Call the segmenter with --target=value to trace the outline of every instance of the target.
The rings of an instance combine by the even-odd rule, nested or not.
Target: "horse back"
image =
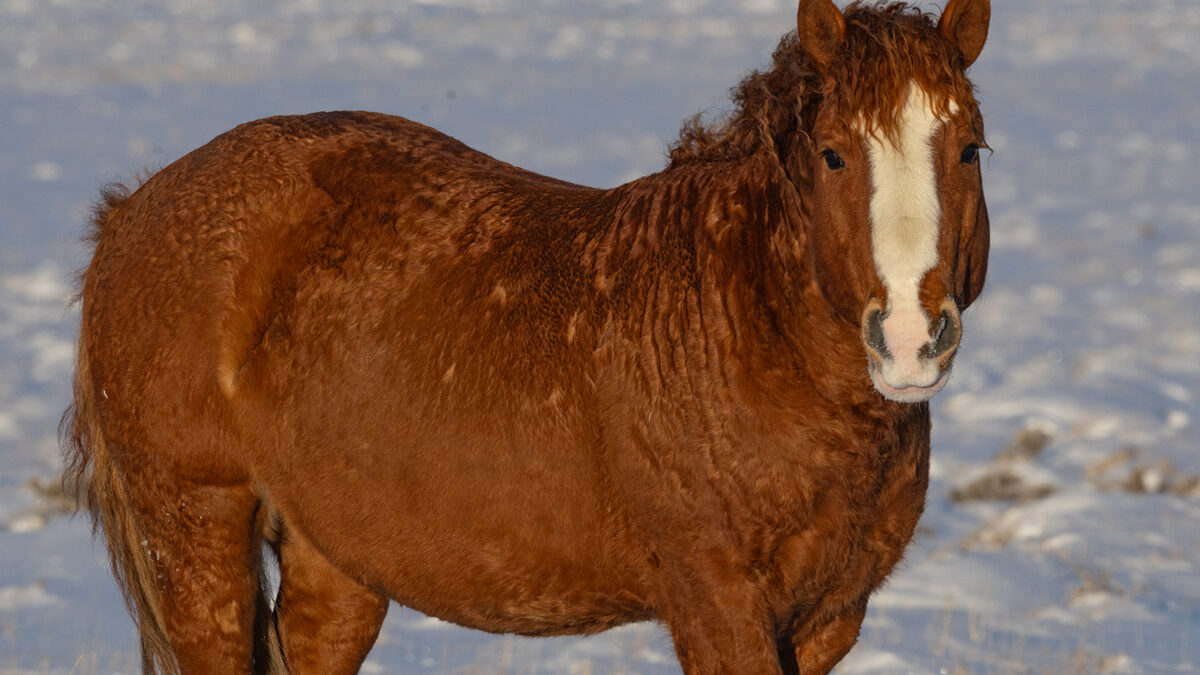
[[[270,118],[246,124],[222,135],[153,176],[131,196],[115,204],[98,219],[97,245],[84,288],[86,321],[107,322],[110,333],[131,322],[141,334],[131,340],[158,351],[175,345],[179,353],[166,361],[193,357],[213,367],[203,376],[228,396],[235,389],[248,358],[269,324],[289,308],[298,285],[326,270],[360,269],[380,293],[395,292],[401,302],[422,304],[415,289],[423,284],[447,295],[430,301],[429,311],[444,311],[455,296],[493,295],[502,307],[528,286],[556,285],[555,270],[564,268],[561,248],[581,234],[579,227],[597,219],[580,215],[603,201],[601,192],[550,179],[499,162],[427,127],[400,118],[368,113],[322,113],[303,116]]]

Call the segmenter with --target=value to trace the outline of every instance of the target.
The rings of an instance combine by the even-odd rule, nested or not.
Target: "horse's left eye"
[[[963,150],[961,157],[961,163],[971,165],[977,162],[979,154],[979,146],[973,142]]]

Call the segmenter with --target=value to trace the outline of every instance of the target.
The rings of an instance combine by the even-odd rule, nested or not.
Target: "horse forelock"
[[[856,2],[846,7],[847,34],[842,56],[831,65],[823,83],[824,105],[833,107],[837,119],[870,135],[877,134],[895,142],[902,131],[902,119],[913,82],[923,91],[935,117],[945,119],[957,114],[967,115],[971,125],[978,124],[973,86],[965,75],[960,53],[939,34],[935,16],[903,3],[896,3],[880,8]]]

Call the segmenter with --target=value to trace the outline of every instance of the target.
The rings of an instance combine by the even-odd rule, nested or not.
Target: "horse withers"
[[[733,113],[716,123],[686,122],[664,171],[606,191],[573,185],[503,164],[418,123],[379,114],[348,112],[264,119],[238,127],[167,167],[131,193],[112,188],[95,213],[95,253],[84,277],[74,401],[63,423],[71,474],[83,488],[140,634],[147,673],[349,673],[363,663],[391,600],[466,627],[531,635],[591,633],[630,621],[659,620],[671,633],[684,673],[826,673],[854,646],[870,595],[898,562],[922,511],[929,474],[929,398],[945,383],[962,334],[960,314],[982,290],[989,230],[979,167],[983,123],[965,70],[983,49],[989,18],[988,0],[950,0],[939,19],[904,5],[836,7],[830,0],[800,0],[797,31],[783,38],[769,69],[749,74],[735,91]],[[262,575],[265,549],[277,557],[281,577],[272,603]]]

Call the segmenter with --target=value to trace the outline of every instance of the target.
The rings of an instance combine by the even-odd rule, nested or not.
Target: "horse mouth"
[[[949,379],[950,369],[948,365],[933,383],[927,386],[915,385],[900,387],[893,387],[883,378],[880,365],[873,361],[868,367],[872,382],[877,390],[887,399],[904,403],[918,403],[927,401],[942,389]]]
[[[927,401],[944,387],[960,342],[962,331],[960,312],[948,296],[941,304],[936,321],[931,323],[923,309],[918,306],[906,312],[903,308],[885,313],[882,303],[874,298],[867,304],[861,323],[861,339],[866,352],[869,374],[876,389],[886,398],[894,401],[910,403]]]

